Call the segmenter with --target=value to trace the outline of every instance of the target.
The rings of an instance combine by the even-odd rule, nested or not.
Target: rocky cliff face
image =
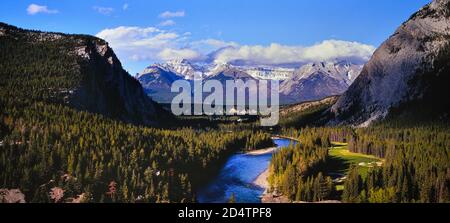
[[[335,124],[350,124],[366,126],[375,120],[382,119],[396,111],[413,107],[417,109],[438,110],[448,114],[448,102],[449,88],[445,85],[449,84],[450,68],[450,0],[435,0],[416,13],[406,22],[399,27],[394,34],[377,49],[370,61],[365,65],[360,75],[333,107],[331,111],[335,118],[330,123]]]
[[[101,114],[108,117],[130,123],[154,126],[159,125],[157,121],[170,116],[160,108],[158,104],[152,101],[145,93],[139,82],[129,75],[122,67],[120,62],[112,50],[105,41],[92,36],[78,35],[68,35],[60,33],[52,33],[24,30],[0,22],[0,29],[4,44],[35,45],[42,45],[40,54],[50,57],[54,57],[54,51],[49,50],[58,48],[58,52],[66,58],[52,58],[53,64],[39,64],[35,66],[53,66],[52,70],[59,75],[59,81],[45,81],[45,79],[52,79],[52,74],[45,74],[37,67],[30,67],[28,75],[33,77],[42,75],[43,83],[38,82],[46,87],[47,94],[55,95],[53,102],[63,103],[80,110]],[[67,84],[67,80],[78,80],[71,82],[71,86],[61,86],[62,82]],[[22,49],[17,49],[17,54],[23,54]],[[29,58],[23,61],[31,60],[35,64],[35,60]],[[75,61],[68,63],[61,60]],[[59,64],[68,64],[63,67]],[[16,60],[15,56],[9,58]],[[32,89],[23,89],[27,91]]]
[[[77,48],[77,54],[83,58],[81,65],[83,72],[88,73],[82,83],[79,89],[75,93],[71,102],[76,108],[102,114],[128,122],[136,124],[141,124],[154,126],[158,125],[158,119],[167,114],[161,108],[146,95],[139,82],[130,76],[122,67],[120,62],[112,50],[107,43],[101,40],[94,40]]]

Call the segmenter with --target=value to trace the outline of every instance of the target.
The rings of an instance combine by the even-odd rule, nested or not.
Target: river
[[[260,203],[261,201],[260,197],[263,193],[264,189],[253,184],[256,178],[268,168],[273,153],[269,153],[257,155],[253,155],[240,153],[230,157],[216,178],[204,188],[200,189],[197,193],[197,200],[201,203],[223,203],[228,201],[233,192],[238,203]],[[274,139],[274,143],[276,144],[278,149],[287,146],[292,142],[288,139]]]

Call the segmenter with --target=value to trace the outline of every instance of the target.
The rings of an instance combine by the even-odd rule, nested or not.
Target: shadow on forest
[[[324,168],[324,173],[329,176],[333,178],[337,178],[333,175],[342,175],[341,177],[346,175],[348,168],[349,170],[350,164],[347,160],[346,160],[342,158],[329,156],[327,159],[327,164]]]

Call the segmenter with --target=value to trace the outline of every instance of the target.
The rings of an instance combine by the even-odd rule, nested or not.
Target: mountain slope
[[[450,94],[448,86],[450,75],[450,0],[435,0],[415,14],[406,22],[399,27],[394,34],[378,48],[371,59],[365,66],[360,75],[345,93],[331,109],[332,114],[335,118],[330,123],[335,124],[352,124],[365,126],[376,120],[382,119],[389,115],[400,114],[413,111],[418,115],[425,116],[448,117],[449,100],[445,98]]]
[[[280,119],[279,126],[281,127],[288,128],[292,127],[297,128],[302,128],[306,126],[311,126],[322,125],[319,120],[321,119],[323,112],[327,111],[337,100],[339,96],[331,96],[317,101],[313,101],[303,102],[299,104],[294,104],[286,106],[280,108]]]
[[[69,35],[58,33],[50,33],[26,30],[0,23],[0,41],[1,45],[0,56],[2,66],[1,77],[1,85],[10,91],[1,92],[7,98],[20,100],[41,101],[68,105],[79,110],[88,111],[130,123],[156,126],[159,120],[169,116],[154,102],[146,95],[140,84],[123,69],[120,62],[112,50],[105,41],[94,37],[81,35]]]
[[[227,64],[220,64],[211,69],[208,74],[204,80],[219,80],[222,84],[223,82],[224,85],[227,80],[241,80],[245,81],[250,80],[256,80],[254,81],[258,80],[247,73],[237,67]]]
[[[179,60],[173,60],[169,61],[166,63],[162,63],[151,66],[149,68],[159,67],[159,68],[164,70],[167,72],[171,72],[180,76],[184,78],[184,79],[191,80],[198,79],[202,78],[203,72],[201,68],[192,64],[188,61],[183,59]],[[143,73],[149,73],[148,71],[144,70]]]
[[[148,67],[140,74],[136,78],[142,85],[145,90],[145,92],[149,95],[155,100],[161,103],[171,103],[173,97],[177,95],[176,93],[171,93],[171,87],[173,83],[178,80],[183,80],[184,78],[180,75],[168,70],[166,70],[157,65]]]
[[[359,74],[363,66],[345,62],[336,63],[328,62],[322,62],[320,63],[311,63],[303,66],[290,78],[284,81],[280,87],[280,100],[284,103],[293,103],[313,100],[317,100],[334,95],[339,95],[345,92],[350,85]]]

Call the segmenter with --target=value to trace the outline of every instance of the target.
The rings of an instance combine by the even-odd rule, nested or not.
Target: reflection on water
[[[215,179],[206,187],[198,191],[197,196],[197,200],[201,203],[220,203],[227,202],[232,193],[234,192],[237,202],[248,203],[260,203],[260,197],[263,193],[264,189],[257,186],[253,185],[253,181],[268,168],[272,156],[271,152],[270,154],[254,155],[238,154],[231,156],[222,169],[216,179]],[[291,140],[285,139],[275,139],[274,141],[278,148],[284,147],[288,146]]]

